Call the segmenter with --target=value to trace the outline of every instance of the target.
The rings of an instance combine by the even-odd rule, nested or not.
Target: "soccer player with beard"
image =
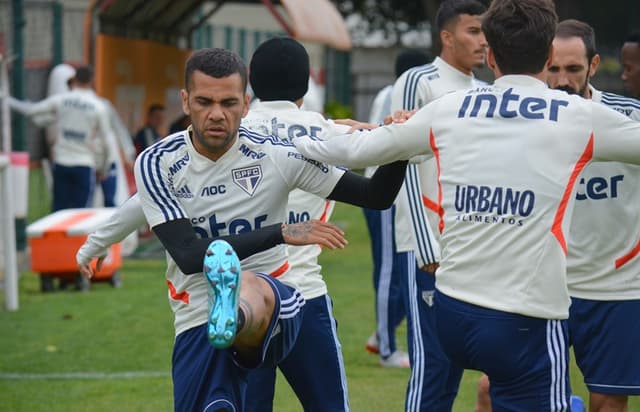
[[[577,362],[590,393],[589,411],[627,411],[629,395],[640,395],[640,355],[635,344],[640,340],[640,318],[629,314],[640,313],[640,171],[640,167],[618,162],[594,162],[585,167],[578,181],[575,205],[570,228],[567,262],[567,281],[572,302],[569,319],[569,334]],[[548,83],[550,87],[599,102],[640,122],[640,101],[610,93],[597,91],[589,82],[596,72],[600,59],[596,51],[594,30],[587,24],[576,20],[566,20],[559,23],[553,43],[554,49],[552,64],[548,68]]]

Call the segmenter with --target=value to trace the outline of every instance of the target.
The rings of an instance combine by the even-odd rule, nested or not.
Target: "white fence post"
[[[2,239],[5,271],[4,276],[5,306],[8,311],[18,311],[18,276],[15,231],[15,221],[11,196],[13,183],[10,175],[11,159],[11,124],[9,104],[7,99],[3,97],[0,101],[0,113],[2,120],[0,155],[0,229],[2,233]],[[7,60],[0,53],[0,92],[9,95],[9,88]]]

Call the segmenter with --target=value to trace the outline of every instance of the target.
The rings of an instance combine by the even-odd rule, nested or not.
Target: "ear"
[[[487,61],[487,65],[494,73],[495,74],[497,69],[497,65],[495,60],[495,56],[493,52],[491,47],[488,47],[487,50],[487,58],[486,56]]]
[[[554,49],[555,51],[553,44],[551,44],[549,48],[548,59],[547,57],[543,71],[545,71],[552,65],[553,61]]]
[[[440,38],[443,48],[444,46],[449,47],[449,48],[453,46],[453,34],[449,31],[444,29],[440,31]]]
[[[188,116],[190,116],[190,110],[188,102],[188,91],[182,88],[180,93],[181,95],[183,112]]]
[[[589,66],[589,77],[593,77],[596,73],[600,62],[600,58],[599,54],[595,54],[593,57]]]
[[[248,113],[250,104],[250,96],[247,92],[244,97],[244,105],[242,117],[244,118]]]

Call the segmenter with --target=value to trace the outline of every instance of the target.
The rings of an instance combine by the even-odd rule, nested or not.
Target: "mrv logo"
[[[456,189],[454,206],[456,211],[466,214],[457,217],[457,220],[481,223],[487,223],[518,224],[520,227],[523,223],[523,219],[516,219],[516,217],[526,218],[532,213],[535,203],[535,195],[533,191],[529,190],[519,191],[511,188],[482,186],[469,185],[465,186],[457,185]],[[504,214],[509,217],[501,218]]]

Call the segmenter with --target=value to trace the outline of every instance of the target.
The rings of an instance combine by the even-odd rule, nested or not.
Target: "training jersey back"
[[[109,152],[114,153],[116,147],[115,136],[109,123],[108,110],[92,90],[76,88],[68,92],[56,94],[34,105],[30,111],[33,115],[46,112],[55,113],[56,123],[56,135],[52,150],[53,157],[55,163],[66,166],[84,166],[95,167],[96,163],[95,157],[99,139],[105,139]]]
[[[299,188],[322,197],[328,196],[344,172],[336,168],[305,158],[292,146],[273,137],[260,135],[240,127],[237,139],[225,154],[215,162],[197,153],[192,144],[189,130],[169,136],[146,149],[136,160],[135,172],[140,201],[150,227],[179,218],[188,218],[199,237],[208,238],[240,233],[283,222],[287,220],[287,201],[290,190]],[[176,334],[207,321],[207,287],[202,274],[184,275],[167,254],[167,277],[170,304],[175,314]],[[289,266],[285,245],[279,245],[242,260],[242,269],[276,276],[285,272]]]
[[[442,293],[469,303],[492,309],[546,319],[564,319],[568,317],[569,299],[566,276],[567,237],[580,173],[591,160],[640,163],[640,124],[603,105],[548,88],[544,82],[527,75],[507,75],[497,79],[493,85],[448,94],[422,108],[407,122],[318,143],[304,137],[293,142],[306,156],[351,167],[385,163],[422,154],[433,155],[437,164],[439,225],[441,232],[442,260],[436,274],[436,286]]]
[[[278,136],[282,141],[289,142],[296,137],[307,135],[317,138],[324,139],[334,136],[347,133],[349,127],[326,119],[319,113],[300,109],[295,103],[287,101],[272,101],[270,102],[253,102],[248,114],[242,121],[243,126],[259,133]],[[278,278],[282,282],[298,289],[305,299],[312,299],[327,294],[327,288],[321,274],[321,268],[317,260],[321,250],[320,245],[308,245],[306,246],[287,246],[290,267],[288,271]],[[335,203],[326,199],[299,189],[294,189],[289,195],[287,205],[287,216],[285,222],[290,224],[314,219],[328,221],[333,211]]]
[[[621,300],[640,299],[640,166],[616,162],[593,162],[586,166],[577,182],[576,200],[570,230],[567,264],[569,295],[584,299],[599,300]],[[640,100],[625,97],[592,89],[592,100],[613,109],[636,121],[640,121]]]

